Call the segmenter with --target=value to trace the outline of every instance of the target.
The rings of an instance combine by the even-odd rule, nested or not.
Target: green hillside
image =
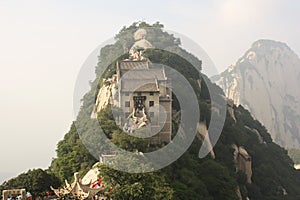
[[[199,159],[198,155],[202,142],[196,137],[187,151],[176,161],[167,167],[158,171],[142,174],[131,174],[114,170],[103,165],[99,167],[107,188],[112,188],[108,196],[114,199],[180,199],[231,200],[238,199],[237,188],[238,188],[244,200],[248,197],[255,200],[300,199],[300,183],[299,174],[293,167],[293,163],[284,149],[274,143],[266,129],[257,121],[252,118],[249,112],[242,107],[233,106],[235,121],[227,111],[224,128],[220,138],[214,148],[215,159],[208,155],[203,159]],[[90,117],[95,101],[95,94],[103,84],[101,80],[110,76],[115,72],[116,62],[110,63],[111,59],[117,54],[122,54],[124,48],[130,48],[133,43],[132,35],[138,28],[153,27],[147,34],[147,39],[158,49],[150,49],[145,52],[145,56],[152,62],[160,63],[171,67],[177,70],[189,81],[197,96],[201,113],[200,119],[209,125],[210,119],[210,99],[206,83],[210,84],[212,91],[222,99],[222,90],[210,82],[206,76],[197,72],[192,65],[200,69],[205,67],[200,60],[180,47],[180,40],[162,30],[163,26],[159,22],[152,25],[141,22],[124,28],[115,36],[116,40],[114,44],[103,47],[100,52],[98,65],[96,69],[97,78],[91,84],[91,89],[83,98],[83,104],[75,123],[71,126],[70,130],[57,145],[57,157],[52,162],[49,171],[61,180],[72,179],[73,173],[78,171],[83,175],[97,161],[86,149],[82,143],[81,139],[90,141],[90,148],[95,154],[106,148],[99,145],[98,141],[104,139],[93,133],[95,123],[91,121]],[[146,140],[133,138],[125,133],[116,125],[112,115],[112,108],[109,106],[98,115],[98,120],[106,135],[115,144],[129,151],[149,152],[162,146],[148,145]],[[245,148],[251,157],[252,169],[252,183],[248,183],[245,173],[241,171],[237,172],[234,160],[234,144]],[[179,112],[180,106],[174,98],[173,109]],[[179,121],[173,120],[173,132],[176,133]],[[2,185],[0,189],[10,188],[9,181],[6,185]],[[101,73],[106,66],[110,67],[105,73]],[[83,133],[80,139],[76,129]],[[170,48],[176,54],[169,52]],[[124,54],[122,59],[129,55]],[[200,86],[197,80],[201,80]],[[133,158],[123,158],[128,160]],[[258,131],[259,135],[254,130]]]

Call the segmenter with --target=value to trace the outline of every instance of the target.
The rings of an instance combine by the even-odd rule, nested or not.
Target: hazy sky
[[[72,104],[72,97],[76,78],[80,68],[87,57],[99,44],[112,37],[125,25],[129,25],[133,22],[143,20],[150,23],[159,21],[165,25],[166,29],[172,30],[185,35],[192,39],[205,49],[220,71],[238,59],[250,46],[254,41],[264,38],[286,42],[299,56],[300,52],[300,1],[288,0],[226,0],[194,1],[190,0],[180,1],[173,0],[167,1],[156,0],[148,1],[102,1],[98,0],[90,1],[67,0],[31,1],[0,0],[0,117],[1,124],[0,129],[0,156],[1,160],[0,171],[0,181],[16,175],[29,169],[38,167],[47,168],[55,154],[56,145],[68,130],[73,117]]]

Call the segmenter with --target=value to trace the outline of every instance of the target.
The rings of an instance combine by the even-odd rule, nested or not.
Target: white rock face
[[[224,90],[225,94],[228,98],[233,99],[235,104],[241,104],[251,112],[253,116],[257,119],[267,128],[275,142],[285,147],[289,147],[300,148],[300,92],[299,88],[300,84],[300,59],[286,44],[270,40],[259,40],[253,44],[251,48],[247,51],[243,57],[221,74],[211,79]]]

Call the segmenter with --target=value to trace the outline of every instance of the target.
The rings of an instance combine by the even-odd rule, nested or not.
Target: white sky
[[[1,161],[0,170],[0,182],[7,178],[14,176],[31,168],[47,168],[55,154],[56,145],[68,130],[73,119],[72,98],[76,78],[81,66],[87,57],[99,44],[112,37],[125,25],[129,25],[135,21],[144,20],[150,23],[159,21],[165,25],[166,29],[172,30],[185,35],[192,39],[205,49],[220,71],[236,61],[250,46],[253,42],[259,39],[272,39],[285,42],[299,55],[300,51],[300,11],[300,2],[291,0],[228,0],[194,1],[190,0],[180,1],[176,0],[163,2],[158,0],[146,1],[105,1],[93,0],[87,1],[71,0],[27,1],[0,0],[0,122],[0,157]]]

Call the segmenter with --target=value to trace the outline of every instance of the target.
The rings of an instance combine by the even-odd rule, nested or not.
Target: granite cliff
[[[233,100],[235,104],[242,105],[248,109],[254,117],[263,123],[270,133],[275,142],[282,146],[290,148],[300,148],[300,91],[298,87],[300,84],[300,59],[285,43],[269,40],[258,40],[251,47],[236,63],[232,65],[222,73],[212,78],[213,81],[223,89],[227,97]]]

